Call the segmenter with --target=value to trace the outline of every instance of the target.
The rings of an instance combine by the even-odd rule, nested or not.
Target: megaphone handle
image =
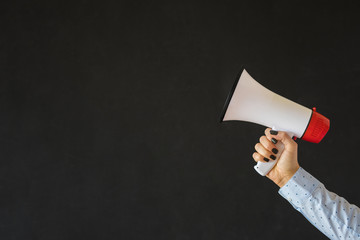
[[[280,141],[276,144],[275,145],[278,150],[277,159],[275,160],[270,160],[270,162],[257,162],[257,165],[254,166],[254,168],[259,174],[263,176],[267,175],[276,164],[282,153],[285,147],[283,143]],[[294,134],[287,132],[287,133],[291,138],[295,135]],[[273,129],[275,129],[274,127]]]

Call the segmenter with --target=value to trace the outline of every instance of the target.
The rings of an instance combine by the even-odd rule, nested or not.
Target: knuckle
[[[261,158],[259,153],[255,152],[254,151],[252,158],[253,156],[253,158],[256,162],[260,161]]]
[[[269,128],[266,128],[264,131],[264,132],[266,135],[269,130]]]
[[[264,132],[267,137],[270,133],[270,130],[272,129],[268,128],[264,131]]]
[[[261,136],[259,140],[261,141],[259,142],[266,142],[264,141],[268,138],[265,136]]]
[[[260,139],[261,144],[267,149],[271,148],[271,145],[267,137],[266,136],[262,136]]]
[[[282,139],[283,139],[286,133],[282,131],[278,132],[278,135],[277,136]]]

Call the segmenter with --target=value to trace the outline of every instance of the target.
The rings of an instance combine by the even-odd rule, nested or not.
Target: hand
[[[297,144],[291,137],[284,132],[271,130],[271,128],[267,128],[265,131],[265,135],[260,138],[260,142],[255,145],[256,152],[252,155],[255,161],[267,162],[276,160],[279,157],[278,162],[266,176],[270,179],[276,184],[280,187],[284,186],[289,179],[293,176],[300,167],[298,163],[297,156]],[[275,142],[280,141],[284,144],[285,148],[281,155],[281,156],[277,156],[278,151],[274,143]]]

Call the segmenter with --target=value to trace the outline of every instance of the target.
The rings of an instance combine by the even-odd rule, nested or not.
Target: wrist
[[[277,182],[275,182],[280,188],[282,187],[293,177],[300,167],[298,164],[295,168],[289,171]]]

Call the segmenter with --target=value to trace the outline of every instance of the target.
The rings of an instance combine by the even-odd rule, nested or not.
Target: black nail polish
[[[278,131],[272,130],[270,130],[270,134],[273,135],[277,135],[278,133]]]
[[[278,149],[274,148],[273,147],[272,151],[275,155],[276,154],[278,153]]]
[[[276,156],[272,155],[269,157],[273,160],[277,159],[276,158]]]
[[[265,157],[264,156],[264,161],[269,162],[269,159]]]
[[[278,142],[275,138],[272,138],[271,141],[275,144]]]

